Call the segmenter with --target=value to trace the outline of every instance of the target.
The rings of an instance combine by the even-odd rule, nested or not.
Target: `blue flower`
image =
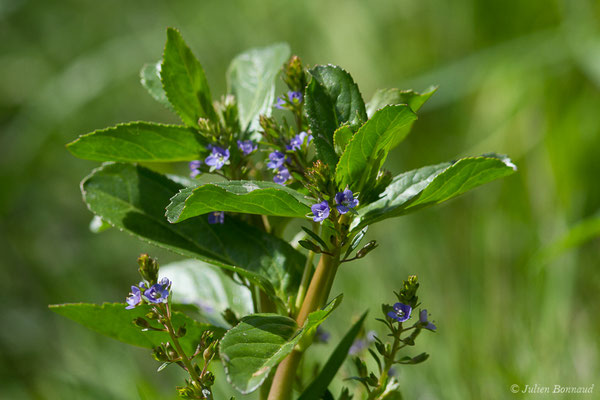
[[[149,302],[157,304],[158,303],[166,303],[169,295],[169,291],[171,283],[167,277],[163,278],[157,283],[151,286],[149,289],[145,290],[144,295]]]
[[[199,160],[189,161],[189,168],[191,172],[190,173],[190,177],[194,178],[198,175],[201,174],[200,168],[202,164],[202,161]]]
[[[251,140],[243,140],[245,141],[238,140],[237,143],[240,150],[244,155],[248,155],[252,153],[257,150],[257,145]]]
[[[329,205],[326,200],[321,202],[313,205],[311,207],[314,216],[313,218],[314,222],[320,222],[328,218],[328,217],[330,213],[330,209]]]
[[[325,330],[319,326],[318,326],[316,330],[315,337],[316,341],[319,342],[323,343],[327,343],[330,337],[330,333]]]
[[[229,160],[230,154],[229,149],[226,149],[216,146],[209,145],[209,149],[211,149],[211,153],[205,160],[206,164],[211,167],[210,169],[211,173],[212,171],[221,169],[225,164],[229,164]]]
[[[223,211],[216,211],[208,214],[208,223],[211,224],[223,224],[224,222],[224,217],[225,215]]]
[[[269,162],[267,163],[267,167],[271,169],[276,170],[280,168],[284,163],[286,161],[286,157],[284,153],[278,151],[274,151],[269,154]]]
[[[293,151],[301,149],[302,145],[304,144],[305,138],[306,140],[306,144],[311,143],[309,142],[313,139],[313,135],[308,135],[307,132],[302,131],[297,135],[293,138],[291,140],[289,145],[286,145],[286,149],[289,150]]]
[[[278,109],[284,109],[285,101],[283,98],[278,98],[277,101],[274,106],[275,107]]]
[[[301,92],[297,91],[289,91],[287,95],[290,102],[293,103],[296,101],[299,103],[301,103],[303,99],[303,96]]]
[[[284,167],[280,167],[280,168],[276,170],[276,174],[273,179],[274,182],[281,185],[285,185],[285,181],[286,183],[291,177],[290,173],[288,169]]]
[[[352,191],[346,188],[343,192],[338,192],[335,196],[336,208],[340,214],[344,214],[350,211],[350,209],[355,208],[359,204],[358,199],[354,199]]]
[[[139,287],[137,286],[131,286],[131,291],[130,295],[126,298],[126,301],[128,305],[125,309],[132,309],[141,304],[142,302],[142,296],[140,288],[145,290],[145,286],[144,282],[140,282]]]
[[[361,339],[356,339],[353,343],[349,350],[349,355],[356,355],[366,349],[374,342],[375,342],[376,332],[371,330],[366,334],[365,338]]]
[[[434,331],[436,330],[436,326],[432,323],[428,321],[428,316],[427,311],[428,310],[424,309],[420,311],[419,323],[422,328]]]
[[[399,322],[403,322],[409,319],[411,316],[412,307],[408,305],[401,303],[395,303],[393,307],[393,311],[389,311],[387,315],[390,318],[395,320]]]

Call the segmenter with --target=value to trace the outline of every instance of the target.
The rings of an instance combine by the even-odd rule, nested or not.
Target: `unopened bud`
[[[134,325],[135,325],[140,328],[144,329],[148,329],[150,326],[148,322],[148,321],[141,317],[138,317],[132,321]]]
[[[361,258],[365,257],[368,253],[375,249],[378,245],[376,241],[370,241],[361,248],[356,254],[356,258]]]
[[[147,254],[141,254],[138,259],[139,271],[140,275],[152,285],[156,283],[158,279],[158,273],[159,265],[156,259],[152,258]]]

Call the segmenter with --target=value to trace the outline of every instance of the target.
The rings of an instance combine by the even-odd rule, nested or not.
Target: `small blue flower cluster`
[[[287,94],[287,99],[283,97],[279,97],[274,105],[275,108],[280,109],[285,109],[290,107],[288,106],[293,106],[299,104],[303,101],[303,94],[298,91],[289,91]]]
[[[334,198],[335,202],[335,207],[339,214],[345,214],[349,212],[353,209],[358,206],[359,202],[358,199],[355,199],[352,190],[346,189],[342,192],[337,192]],[[320,222],[328,218],[330,214],[330,208],[329,204],[326,200],[319,203],[312,205],[311,209],[313,213],[313,220],[316,222]]]
[[[131,294],[125,299],[128,305],[125,309],[132,309],[144,303],[152,304],[165,303],[167,302],[171,286],[171,282],[167,277],[163,278],[157,283],[149,287],[147,285],[144,281],[140,282],[137,286],[131,286]]]
[[[412,306],[401,303],[395,303],[393,307],[393,311],[389,311],[387,315],[390,318],[398,322],[404,322],[411,318]],[[428,314],[426,309],[420,310],[418,326],[420,328],[427,329],[432,331],[436,331],[436,326],[428,320]]]

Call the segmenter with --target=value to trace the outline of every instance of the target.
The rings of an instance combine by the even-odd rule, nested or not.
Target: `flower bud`
[[[153,357],[155,360],[164,362],[169,361],[169,358],[163,345],[162,345],[155,348],[154,347],[153,353]]]
[[[376,241],[371,241],[361,248],[356,254],[356,258],[361,258],[365,257],[368,253],[375,249],[378,245]]]
[[[294,55],[290,58],[286,64],[284,64],[282,77],[284,81],[291,91],[296,91],[304,93],[304,90],[306,86],[306,75],[302,66],[301,61],[299,57]]]
[[[134,325],[135,325],[140,328],[145,329],[147,330],[150,326],[147,320],[141,317],[138,317],[132,321]]]
[[[177,331],[177,337],[180,338],[184,337],[186,335],[187,331],[185,327],[186,326],[181,326]]]
[[[159,265],[156,259],[152,258],[147,254],[141,254],[138,259],[139,270],[138,270],[142,278],[146,280],[152,285],[157,281],[158,277],[158,273]]]
[[[229,308],[227,308],[221,315],[226,322],[232,326],[234,326],[238,324],[239,323],[239,319],[238,318],[233,311]]]

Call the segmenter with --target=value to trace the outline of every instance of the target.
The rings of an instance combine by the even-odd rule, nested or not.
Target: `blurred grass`
[[[307,64],[335,63],[352,73],[367,101],[377,87],[423,88],[436,83],[441,89],[424,108],[410,138],[391,155],[388,166],[394,173],[464,155],[495,151],[511,154],[520,173],[469,194],[442,207],[383,223],[369,231],[382,245],[366,259],[343,266],[333,291],[350,294],[326,326],[338,338],[364,309],[371,308],[371,322],[381,302],[393,302],[392,292],[408,274],[418,274],[422,283],[421,299],[440,328],[436,335],[422,335],[415,353],[427,350],[433,357],[422,365],[400,369],[400,381],[408,399],[502,399],[510,397],[510,384],[600,386],[598,239],[594,234],[563,248],[560,241],[579,235],[577,226],[594,226],[600,206],[600,117],[600,4],[591,0],[570,1],[392,0],[331,2],[241,1],[120,2],[3,0],[0,9],[0,132],[0,245],[3,278],[0,282],[4,315],[0,339],[2,399],[152,399],[173,397],[173,386],[182,380],[177,370],[155,373],[156,364],[146,352],[103,338],[47,311],[46,304],[70,301],[119,301],[136,278],[135,256],[149,250],[164,263],[177,258],[113,230],[95,236],[86,229],[91,216],[80,199],[77,182],[97,164],[72,158],[63,147],[76,135],[120,122],[133,120],[176,121],[144,92],[136,77],[142,65],[161,57],[166,26],[178,27],[204,65],[214,94],[224,93],[224,69],[235,54],[249,47],[286,40]]]

